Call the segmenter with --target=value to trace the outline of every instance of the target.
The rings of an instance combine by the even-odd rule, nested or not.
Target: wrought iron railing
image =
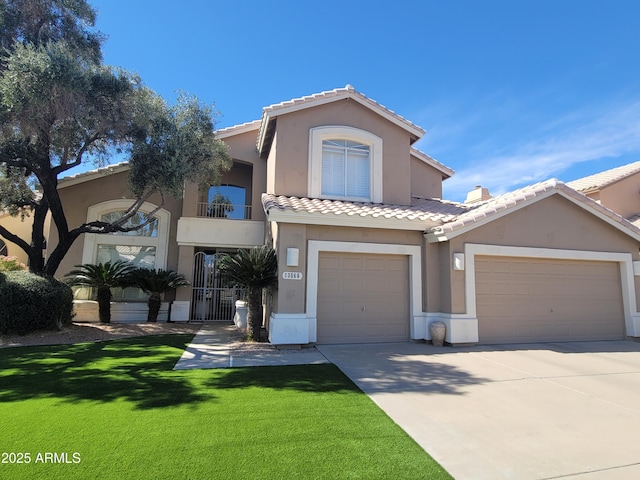
[[[218,203],[198,202],[197,207],[197,217],[222,218],[240,220],[251,219],[251,205],[247,205],[223,203]]]

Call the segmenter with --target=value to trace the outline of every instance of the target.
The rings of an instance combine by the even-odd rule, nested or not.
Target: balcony
[[[197,202],[197,210],[196,217],[219,218],[241,220],[251,219],[251,205],[246,205],[226,203]]]
[[[177,229],[177,243],[184,246],[215,247],[244,248],[263,245],[264,241],[264,221],[251,220],[251,205],[232,204],[228,202],[198,202],[197,206],[196,217],[182,217],[178,220]]]

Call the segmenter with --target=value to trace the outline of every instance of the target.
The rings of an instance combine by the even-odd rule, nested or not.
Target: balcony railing
[[[251,205],[247,205],[223,203],[218,203],[198,202],[197,207],[197,217],[220,218],[226,219],[245,220],[251,219]]]

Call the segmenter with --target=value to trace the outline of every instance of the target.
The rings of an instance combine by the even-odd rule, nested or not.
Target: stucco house
[[[608,200],[607,185],[601,182],[597,195],[574,182],[568,185],[553,179],[493,198],[481,187],[471,192],[465,203],[442,200],[442,183],[455,172],[412,146],[426,131],[349,86],[264,107],[261,119],[216,132],[229,145],[234,164],[220,185],[203,194],[193,185],[186,185],[183,199],[167,201],[153,225],[135,235],[85,235],[77,240],[58,271],[62,275],[76,264],[126,258],[140,265],[177,270],[192,280],[193,287],[178,290],[171,304],[172,321],[230,319],[236,292],[217,283],[216,261],[220,254],[267,243],[275,247],[279,260],[279,285],[268,302],[265,324],[272,344],[345,343],[430,340],[428,324],[441,320],[447,325],[446,342],[457,344],[618,339],[640,336],[638,297],[640,282],[640,230],[632,221],[640,206],[631,212]],[[58,186],[72,225],[123,211],[130,203],[126,186],[127,164],[117,165],[63,179]],[[124,291],[122,299],[140,300],[136,291]],[[141,210],[150,212],[159,200],[152,198]]]

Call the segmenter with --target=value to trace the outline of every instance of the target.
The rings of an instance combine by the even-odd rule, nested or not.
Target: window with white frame
[[[309,171],[309,196],[319,198],[330,198],[360,201],[382,202],[382,139],[366,131],[352,127],[344,126],[324,126],[310,129]]]
[[[136,266],[151,269],[166,268],[167,243],[168,239],[170,214],[167,210],[162,209],[155,213],[152,221],[140,229],[127,232],[118,232],[110,234],[85,234],[82,263],[103,263],[121,260],[129,262]],[[99,221],[111,222],[121,217],[133,201],[124,199],[105,202],[88,208],[88,221]],[[129,288],[124,290],[118,289],[113,290],[114,300],[144,300],[148,297],[139,289]],[[149,212],[155,209],[154,205],[144,202],[138,213],[128,220],[124,227],[141,225],[147,221]],[[91,292],[78,293],[77,298],[90,297]]]
[[[369,145],[344,139],[329,139],[322,142],[322,195],[326,196],[362,199],[368,201],[370,197],[370,150]]]

